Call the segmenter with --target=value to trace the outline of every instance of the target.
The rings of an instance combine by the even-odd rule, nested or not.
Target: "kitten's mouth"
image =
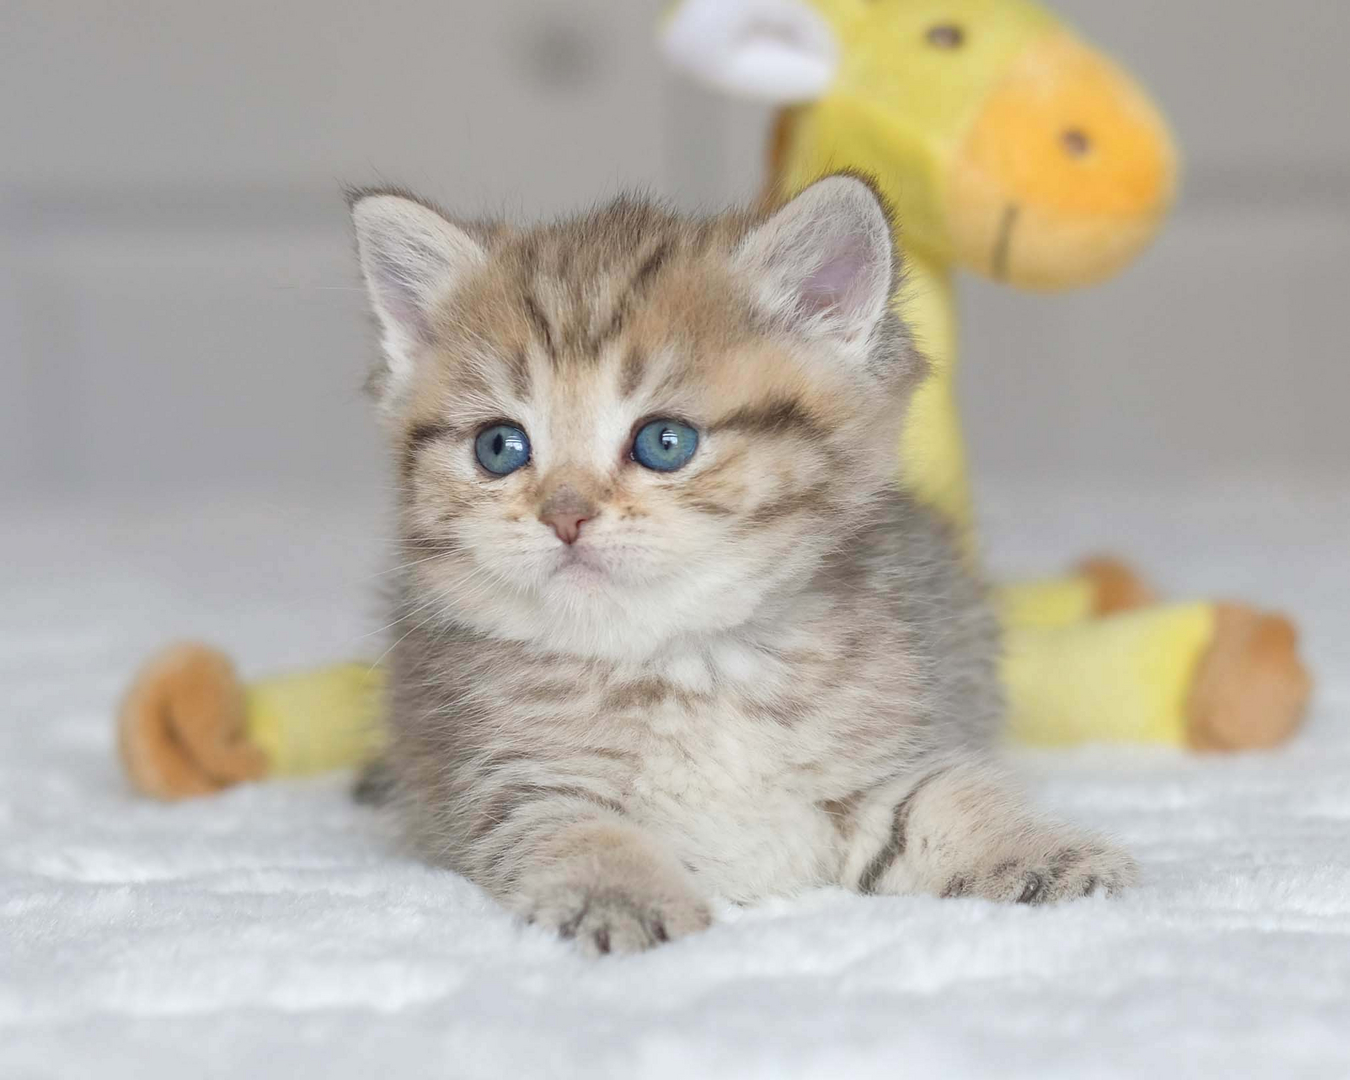
[[[597,581],[610,577],[608,570],[601,559],[593,551],[575,546],[567,546],[560,552],[554,575],[564,575],[569,578],[582,581]]]

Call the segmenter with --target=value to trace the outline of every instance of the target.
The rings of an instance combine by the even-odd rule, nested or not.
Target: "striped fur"
[[[870,892],[921,891],[1037,901],[1123,885],[1133,873],[1128,857],[1029,813],[986,763],[1000,722],[994,618],[942,525],[894,486],[894,451],[909,395],[925,367],[890,308],[859,340],[830,338],[773,310],[737,258],[762,221],[744,213],[690,220],[638,199],[623,199],[582,217],[523,231],[497,224],[461,226],[482,244],[484,257],[438,292],[409,361],[406,388],[376,375],[401,475],[399,519],[407,550],[394,610],[388,771],[411,834],[428,859],[469,875],[520,913],[600,952],[643,948],[707,925],[711,897],[743,901],[835,882]],[[661,475],[629,460],[632,433],[651,416],[676,417],[700,430],[700,450],[682,471]],[[491,477],[474,464],[473,433],[503,419],[524,427],[533,443],[532,463],[507,477]],[[578,543],[567,547],[538,518],[558,492],[590,511]]]

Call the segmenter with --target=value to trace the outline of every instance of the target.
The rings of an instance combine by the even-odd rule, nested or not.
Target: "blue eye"
[[[636,433],[631,456],[644,467],[658,471],[674,471],[685,465],[693,455],[698,445],[698,434],[695,429],[677,421],[668,419],[657,419],[646,424]]]
[[[530,459],[530,444],[526,433],[520,428],[507,424],[498,424],[485,429],[476,437],[475,448],[477,460],[487,471],[496,475],[506,475],[524,466]]]

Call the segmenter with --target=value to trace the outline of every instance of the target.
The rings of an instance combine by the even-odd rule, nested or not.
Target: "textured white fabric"
[[[1204,760],[1162,750],[1085,750],[1023,759],[1048,804],[1119,836],[1142,860],[1145,883],[1119,902],[1088,900],[1053,909],[1000,908],[969,900],[867,899],[832,890],[723,915],[710,933],[643,956],[592,962],[505,917],[470,884],[397,855],[388,826],[346,799],[346,777],[272,783],[172,807],[139,800],[125,789],[112,754],[111,705],[137,661],[166,638],[194,633],[230,648],[250,673],[379,651],[377,583],[379,517],[367,508],[196,502],[155,513],[89,505],[7,508],[0,521],[0,1077],[492,1077],[513,1076],[805,1077],[1002,1076],[1347,1077],[1350,1061],[1350,491],[1326,486],[1293,492],[1239,486],[1212,492],[1079,492],[986,486],[987,516],[999,567],[1047,568],[1096,545],[1131,552],[1168,586],[1263,597],[1299,613],[1321,685],[1314,720],[1297,742],[1281,752]]]

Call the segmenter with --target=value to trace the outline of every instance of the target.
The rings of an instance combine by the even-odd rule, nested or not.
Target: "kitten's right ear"
[[[410,198],[386,193],[356,194],[350,202],[361,268],[373,309],[380,321],[390,377],[385,390],[397,387],[410,375],[416,350],[430,341],[432,332],[431,316],[436,302],[467,275],[486,261],[486,252],[474,237],[430,208]]]

